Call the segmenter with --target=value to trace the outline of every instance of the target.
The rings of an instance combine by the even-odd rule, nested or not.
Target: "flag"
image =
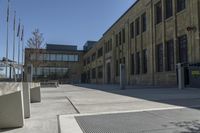
[[[13,29],[15,32],[16,26],[16,10],[14,13],[14,20]]]
[[[20,34],[20,19],[19,22],[17,35],[18,38]]]
[[[24,25],[22,28],[21,39],[22,42],[24,35]]]
[[[7,11],[7,22],[9,22],[9,11],[10,13],[9,9],[10,11],[9,6],[10,0],[8,0],[8,4]]]

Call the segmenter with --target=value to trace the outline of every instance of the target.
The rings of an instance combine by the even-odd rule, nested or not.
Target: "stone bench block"
[[[22,84],[20,83],[2,83],[4,82],[0,83],[0,127],[1,129],[6,128],[13,128],[22,127],[24,124],[24,112],[23,101]]]
[[[41,94],[40,87],[41,89],[40,84],[41,83],[31,83],[30,86],[30,93],[31,103],[40,102],[41,102]]]
[[[26,82],[23,82],[23,97],[24,111],[24,117],[26,118],[30,118],[30,114],[31,116],[30,111],[30,107],[31,109],[30,102],[31,102],[30,99],[30,83]]]

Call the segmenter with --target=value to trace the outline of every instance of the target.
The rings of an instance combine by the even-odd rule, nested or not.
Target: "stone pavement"
[[[137,132],[142,133],[156,132],[177,133],[182,132],[189,133],[198,132],[200,125],[200,116],[199,118],[200,111],[196,108],[200,107],[200,89],[194,89],[190,88],[183,90],[179,90],[175,88],[158,88],[146,87],[142,88],[134,87],[133,88],[129,87],[125,90],[120,90],[118,86],[114,85],[79,85],[77,86],[67,86],[73,90],[67,92],[67,96],[73,104],[73,105],[80,114],[70,115],[62,115],[59,117],[60,123],[60,128],[62,133],[129,133],[133,133]]]
[[[200,89],[193,89],[179,90],[175,88],[167,88],[163,89],[157,88],[156,89],[152,88],[141,88],[139,89],[135,88],[123,90],[119,90],[118,86],[112,85],[80,85],[78,86],[68,86],[68,88],[70,88],[74,91],[68,91],[66,95],[74,105],[81,114],[84,113],[97,113],[104,112],[123,111],[151,109],[166,108],[171,108],[179,106],[183,107],[200,106]],[[72,89],[74,88],[75,90]]]
[[[0,130],[0,132],[11,133],[58,133],[59,128],[58,127],[58,120],[57,116],[63,114],[72,114],[77,113],[71,105],[70,102],[66,99],[65,95],[66,89],[64,88],[41,88],[42,99],[41,103],[35,103],[31,104],[31,118],[25,120],[25,124],[23,128],[14,129],[4,130]]]
[[[70,85],[62,85],[58,88],[42,88],[42,102],[40,103],[31,104],[31,118],[26,120],[25,126],[23,128],[0,131],[0,132],[11,133],[58,133],[60,129],[61,133],[83,133],[80,127],[81,123],[79,122],[80,126],[78,124],[76,118],[84,120],[86,124],[93,120],[101,120],[98,122],[106,122],[106,119],[98,119],[97,115],[104,118],[104,115],[110,114],[115,116],[112,118],[123,118],[118,114],[129,113],[134,113],[129,116],[136,117],[133,122],[140,125],[138,120],[145,121],[148,123],[161,117],[168,118],[173,118],[173,115],[177,116],[176,119],[181,121],[175,121],[178,122],[183,122],[185,119],[185,122],[194,122],[194,124],[198,124],[199,117],[191,117],[191,119],[187,119],[182,116],[186,115],[199,116],[199,110],[195,108],[200,106],[200,89],[193,89],[179,90],[175,88],[167,88],[159,89],[161,88],[143,87],[144,88],[138,87],[129,87],[125,90],[119,90],[119,87],[115,85],[80,85],[76,86]],[[181,113],[176,113],[176,111],[185,111],[186,108],[188,113],[186,113],[183,115],[178,115]],[[92,128],[99,126],[97,122],[95,126],[91,127]],[[125,123],[127,118],[127,117],[123,119]],[[150,118],[149,114],[154,114]],[[104,126],[101,127],[103,132]],[[181,123],[173,123],[178,125]],[[88,115],[93,117],[87,117]],[[113,121],[114,124],[117,121]],[[151,130],[149,128],[145,130]],[[171,128],[170,131],[174,131]],[[90,133],[89,131],[84,133]],[[153,111],[158,111],[156,113]],[[86,117],[86,119],[81,119]],[[162,120],[160,121],[167,122]],[[159,117],[156,115],[157,113]],[[146,112],[148,113],[141,113]]]

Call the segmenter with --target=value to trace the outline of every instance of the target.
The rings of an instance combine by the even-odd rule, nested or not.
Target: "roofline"
[[[76,47],[74,46],[79,47],[77,45],[73,45],[63,44],[58,44],[46,43],[46,45],[51,45],[64,46],[73,46]]]
[[[62,51],[58,50],[51,50],[43,48],[39,48],[41,49],[36,49],[39,50],[49,51],[53,51],[57,52],[55,51],[62,52],[84,52],[84,50],[60,50]],[[34,48],[25,48],[25,50],[37,50]]]
[[[104,32],[103,36],[107,33],[108,33],[110,29],[112,29],[115,25],[116,24],[122,19],[120,18],[123,18],[135,5],[141,0],[136,0],[131,7],[130,7],[125,11],[126,12],[122,14],[114,23],[115,24],[112,24],[108,30],[105,31],[107,32]]]

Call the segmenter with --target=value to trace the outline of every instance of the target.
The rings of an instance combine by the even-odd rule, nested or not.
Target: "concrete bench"
[[[31,109],[30,105],[30,101],[31,103],[30,98],[30,84],[32,83],[27,82],[23,82],[23,97],[24,111],[24,117],[26,118],[30,118],[31,113],[30,115],[30,107]]]
[[[20,83],[5,82],[1,82],[0,85],[0,128],[11,128],[22,127],[24,124],[24,112],[23,101],[22,84]]]
[[[56,81],[52,81],[48,82],[41,82],[41,87],[57,87],[55,88],[59,87],[59,83]]]
[[[40,102],[41,102],[41,94],[40,87],[41,89],[40,83],[30,83],[30,95],[31,103]]]

